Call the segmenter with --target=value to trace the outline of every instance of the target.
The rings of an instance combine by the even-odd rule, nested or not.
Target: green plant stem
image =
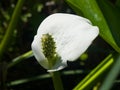
[[[120,54],[116,59],[115,57],[115,62],[112,67],[110,71],[105,79],[105,80],[102,85],[100,89],[101,90],[111,90],[111,86],[112,87],[115,80],[119,74],[120,72]]]
[[[32,81],[32,82],[37,80],[41,80],[51,78],[51,76],[48,72],[47,74],[42,74],[41,76],[41,74],[37,76],[26,78],[16,80],[8,82],[7,85],[9,87],[18,85],[22,84],[29,83]],[[61,72],[61,75],[65,76],[74,75],[79,75],[86,74],[90,71],[89,70],[85,71],[86,70],[67,70],[69,71],[65,71]]]
[[[13,59],[12,62],[11,61],[8,65],[8,68],[10,68],[22,61],[33,56],[33,54],[31,50],[27,52]]]
[[[8,27],[5,35],[0,45],[0,61],[2,61],[2,57],[4,52],[6,51],[10,44],[12,35],[16,26],[20,15],[21,9],[25,0],[18,0],[17,4],[14,11],[12,16],[11,19],[11,20]]]
[[[64,90],[63,87],[62,81],[60,75],[59,71],[55,71],[57,72],[50,72],[53,82],[55,90]]]
[[[109,70],[112,64],[113,64],[114,60],[111,54],[109,55],[107,55],[109,56],[105,58],[96,68],[92,70],[92,72],[87,75],[74,89],[75,90],[89,90],[93,85],[94,83],[95,85],[95,81],[96,83],[98,79],[107,71],[108,71],[108,68]]]

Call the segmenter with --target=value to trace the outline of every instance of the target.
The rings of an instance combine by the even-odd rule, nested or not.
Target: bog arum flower
[[[50,72],[52,72],[60,70],[66,67],[67,65],[67,61],[75,61],[81,54],[85,52],[92,42],[98,35],[99,34],[99,30],[97,26],[93,26],[89,20],[85,18],[76,15],[68,14],[57,13],[49,16],[44,20],[43,21],[40,25],[37,32],[37,36],[36,34],[32,43],[32,50],[35,57],[40,64],[42,66]]]

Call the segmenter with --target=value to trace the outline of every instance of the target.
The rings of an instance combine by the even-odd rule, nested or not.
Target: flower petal
[[[98,31],[97,30],[96,31],[97,27],[87,28],[89,29],[85,28],[81,29],[80,26],[76,28],[78,28],[78,32],[77,29],[75,29],[77,30],[73,32],[75,33],[72,33],[68,34],[69,39],[65,39],[65,42],[67,42],[59,46],[62,47],[63,50],[59,49],[59,51],[58,51],[60,55],[61,55],[63,60],[73,61],[77,59],[77,57],[78,59],[80,55],[86,51],[86,50],[95,38],[97,35]]]
[[[98,27],[94,26],[92,26],[90,21],[88,19],[75,15],[70,14],[66,14],[56,13],[57,14],[53,14],[47,17],[41,24],[38,29],[38,35],[40,34],[44,34],[48,33],[52,35],[54,37],[56,44],[57,49],[57,53],[58,53],[60,57],[61,55],[61,59],[65,61],[66,60],[73,61],[77,59],[89,46],[92,42],[97,36],[99,34],[99,30]]]
[[[46,70],[49,72],[53,72],[61,70],[67,66],[67,62],[60,59],[61,60],[57,60],[56,64],[50,69]]]
[[[60,70],[66,67],[67,65],[67,61],[73,61],[77,59],[82,53],[84,53],[89,46],[92,42],[98,35],[99,34],[99,30],[97,26],[92,26],[91,22],[87,19],[76,15],[68,14],[57,13],[49,16],[42,22],[38,29],[37,34],[34,39],[32,46],[33,52],[35,56],[38,61],[44,68],[48,69],[48,72],[51,72]],[[54,68],[49,69],[48,66],[48,62],[45,57],[43,53],[42,52],[42,48],[41,41],[40,41],[43,34],[48,34],[52,35],[53,38],[56,43],[56,50],[57,54],[61,57],[61,59],[57,61],[53,67]]]

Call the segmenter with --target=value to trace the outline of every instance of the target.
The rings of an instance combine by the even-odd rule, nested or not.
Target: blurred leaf
[[[100,79],[104,77],[107,71],[109,71],[110,68],[114,61],[114,59],[111,53],[110,55],[109,55],[96,67],[80,82],[73,90],[90,90],[90,88],[92,88],[99,80],[100,82]]]
[[[24,0],[18,0],[17,5],[16,3],[16,8],[15,8],[11,18],[11,20],[7,29],[6,33],[1,42],[0,47],[0,62],[2,58],[3,57],[3,53],[8,49],[9,45],[11,42],[11,38],[13,33],[18,21],[20,13],[21,13],[22,5],[23,7]]]
[[[87,60],[88,58],[88,54],[87,53],[83,53],[80,57],[80,60],[83,61]]]
[[[100,7],[107,22],[110,28],[110,30],[114,38],[114,39],[119,47],[120,47],[120,19],[119,21],[120,16],[120,12],[116,6],[111,3],[107,0],[97,0]]]
[[[37,9],[38,12],[41,12],[43,8],[43,4],[38,4]]]
[[[120,0],[116,0],[116,6],[120,8]]]
[[[13,59],[12,62],[11,61],[8,65],[8,68],[10,68],[24,60],[33,56],[33,54],[31,50],[27,52]]]
[[[51,75],[49,74],[44,74],[36,76],[30,78],[26,78],[18,80],[8,82],[7,85],[8,86],[14,86],[22,84],[29,83],[29,82],[43,79],[51,78]],[[90,71],[85,70],[87,71],[83,70],[67,70],[69,71],[64,71],[60,73],[65,76],[71,75],[84,74],[88,73]]]
[[[78,16],[79,15],[82,13],[79,11],[83,11],[82,12],[86,18],[90,19],[94,25],[97,25],[100,29],[100,36],[108,43],[118,52],[120,53],[120,49],[117,45],[108,26],[106,21],[96,2],[96,0],[66,0],[68,4],[72,7],[75,12],[77,12]]]
[[[7,11],[5,11],[2,9],[0,9],[0,11],[3,16],[7,21],[10,20],[10,16]]]
[[[29,18],[33,15],[30,13],[26,13],[25,15],[21,16],[22,21],[24,22],[28,22],[28,18]]]
[[[120,72],[120,55],[118,55],[113,58],[115,58],[115,62],[110,71],[108,74],[108,75],[105,79],[105,80],[102,85],[100,89],[98,90],[112,90],[110,88],[112,87],[115,80],[119,74]]]

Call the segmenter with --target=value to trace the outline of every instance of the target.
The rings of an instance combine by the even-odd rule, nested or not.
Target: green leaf
[[[102,85],[100,89],[101,90],[111,90],[111,86],[112,87],[115,80],[119,74],[120,72],[120,55],[117,55],[113,58],[115,58],[115,62],[112,67],[110,71],[105,79],[105,80]]]
[[[90,90],[90,88],[92,88],[99,80],[100,82],[101,77],[102,79],[108,70],[109,71],[110,68],[114,61],[114,59],[111,53],[110,55],[109,55],[95,68],[79,83],[73,90]]]
[[[109,44],[118,52],[120,53],[120,49],[116,43],[109,28],[105,19],[102,13],[97,4],[96,0],[66,0],[67,2],[71,7],[71,9],[72,7],[74,11],[79,15],[81,15],[81,11],[85,17],[91,20],[93,24],[98,26],[100,30],[100,36]]]
[[[7,67],[10,68],[14,66],[24,60],[33,56],[32,50],[29,51],[13,59],[12,62],[9,63]]]
[[[111,3],[107,0],[97,0],[100,7],[107,22],[110,28],[110,30],[114,38],[114,39],[119,47],[120,47],[120,19],[119,21],[120,16],[120,12],[116,6]]]

